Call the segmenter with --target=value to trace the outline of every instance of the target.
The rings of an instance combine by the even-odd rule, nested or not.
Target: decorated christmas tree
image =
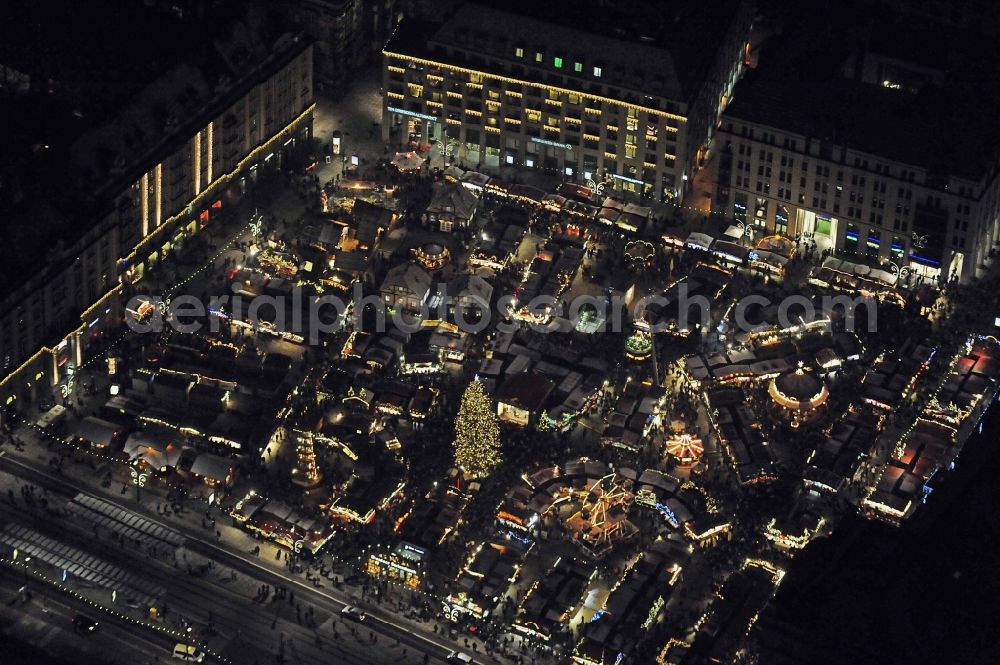
[[[500,441],[497,417],[492,407],[492,401],[486,394],[480,381],[472,381],[464,391],[455,423],[455,463],[470,476],[487,477],[500,462]]]

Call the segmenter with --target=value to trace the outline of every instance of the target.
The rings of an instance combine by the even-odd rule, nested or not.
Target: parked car
[[[474,662],[472,656],[464,652],[458,651],[451,651],[446,658],[449,663],[454,663],[457,665],[467,665]]]

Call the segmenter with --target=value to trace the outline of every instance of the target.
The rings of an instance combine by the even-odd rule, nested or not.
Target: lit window
[[[601,67],[596,67],[596,65],[593,69],[593,75],[596,77],[601,77],[602,73],[602,71]]]
[[[522,58],[524,55],[524,49],[518,46],[515,50],[515,56],[518,58]]]
[[[582,72],[583,66],[584,65],[580,62],[575,62],[574,65],[574,71],[578,73]]]
[[[563,63],[563,59],[560,57],[554,57],[553,62],[554,67],[557,68],[562,68]]]
[[[543,60],[543,53],[541,52],[536,52],[535,57],[535,61],[541,63]]]

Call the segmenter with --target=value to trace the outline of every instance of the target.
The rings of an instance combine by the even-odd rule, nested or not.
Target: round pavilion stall
[[[829,392],[822,379],[813,372],[800,366],[796,370],[782,374],[772,379],[769,385],[769,395],[780,411],[790,420],[792,425],[796,426],[814,417],[829,398]]]

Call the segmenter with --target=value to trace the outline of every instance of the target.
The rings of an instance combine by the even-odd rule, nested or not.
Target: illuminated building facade
[[[295,146],[303,146],[312,136],[312,45],[288,34],[247,47],[241,40],[215,44],[207,50],[214,62],[201,68],[179,57],[131,95],[104,123],[91,125],[59,147],[67,179],[56,197],[41,199],[12,218],[13,223],[38,226],[51,233],[21,245],[26,256],[45,257],[28,266],[4,268],[4,290],[0,321],[0,420],[57,387],[65,395],[72,389],[75,371],[85,363],[89,347],[118,326],[133,284],[187,238],[206,226],[221,207],[244,193],[264,169],[277,169]],[[231,58],[241,48],[245,56],[242,62]]]
[[[984,274],[991,251],[1000,240],[1000,181],[994,169],[977,176],[942,176],[922,167],[844,146],[837,146],[774,125],[739,118],[736,104],[724,117],[718,133],[719,150],[714,210],[765,232],[812,240],[819,251],[829,250],[843,256],[879,263],[890,261],[899,268],[932,280],[956,278],[964,282]]]
[[[990,109],[998,89],[992,80],[985,84],[966,82],[962,75],[987,57],[981,53],[996,46],[969,32],[955,41],[962,44],[948,59],[928,57],[923,41],[915,38],[921,29],[940,30],[938,20],[924,27],[897,27],[896,21],[883,22],[865,46],[855,46],[845,35],[829,36],[826,18],[805,10],[788,29],[791,39],[735,87],[733,102],[723,113],[718,131],[713,212],[759,231],[800,239],[837,257],[933,281],[967,281],[985,275],[1000,237],[1000,133],[995,131]],[[824,40],[845,45],[837,54],[815,45]],[[802,75],[805,62],[816,70]]]
[[[343,85],[348,81],[352,73],[373,62],[373,56],[377,54],[397,21],[397,0],[282,0],[276,4],[279,10],[287,14],[297,27],[313,40],[315,45],[315,70],[317,82],[322,84]]]
[[[384,49],[383,140],[399,143],[435,144],[451,161],[490,168],[505,165],[542,169],[581,183],[606,183],[605,189],[623,190],[658,200],[681,200],[686,182],[698,168],[717,121],[742,70],[751,18],[748,4],[737,0],[678,4],[675,12],[657,12],[644,27],[622,30],[623,37],[610,37],[610,27],[595,16],[590,25],[570,26],[570,16],[544,20],[472,3],[464,4],[442,24],[430,25],[403,20]],[[586,24],[584,7],[572,19]]]

